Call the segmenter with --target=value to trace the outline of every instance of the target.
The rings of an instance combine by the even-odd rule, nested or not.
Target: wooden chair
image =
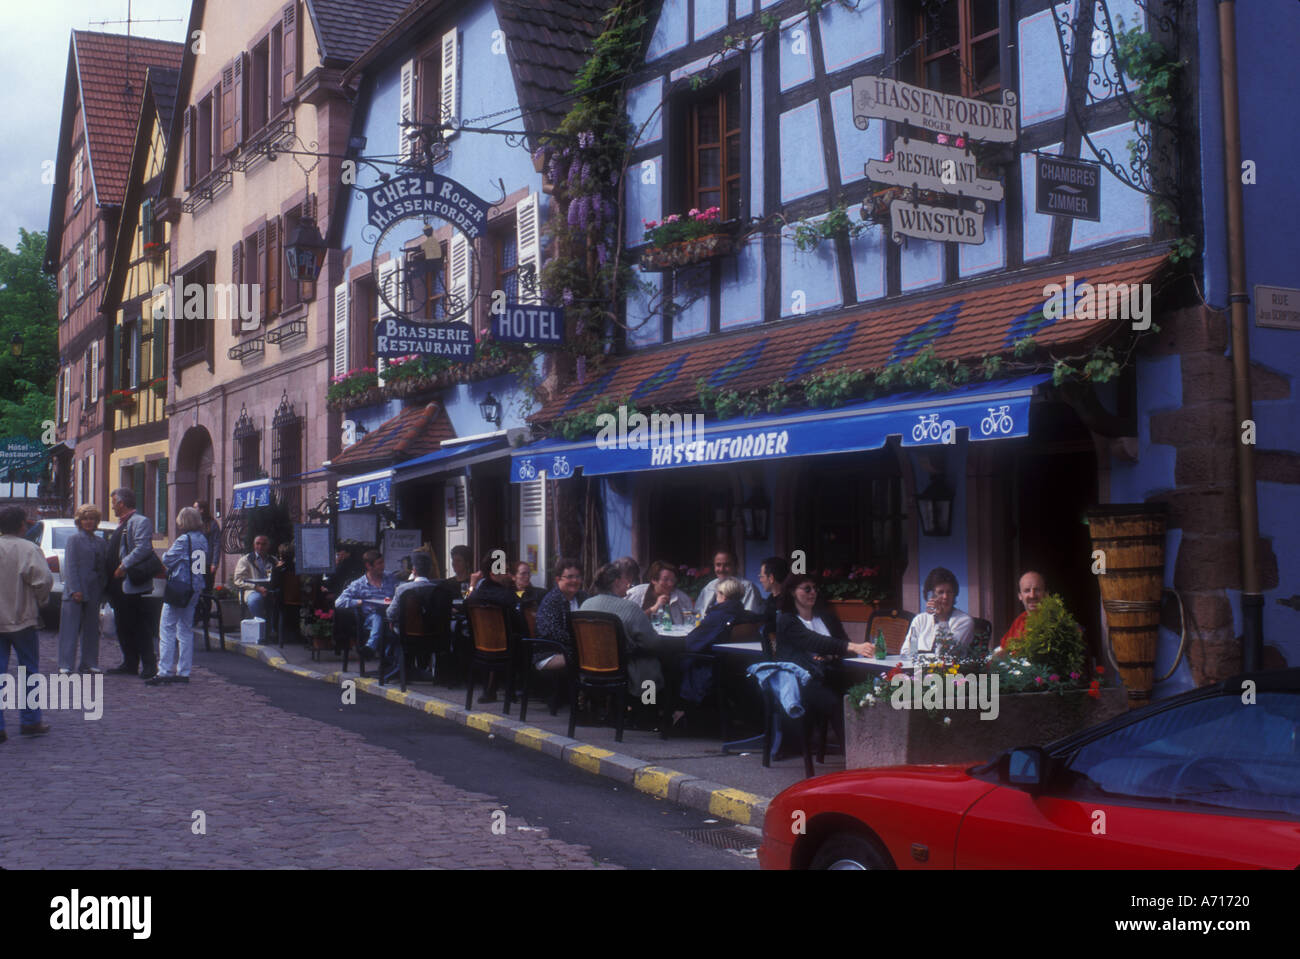
[[[615,699],[616,742],[622,742],[625,723],[628,682],[628,642],[622,621],[614,614],[594,611],[579,611],[571,614],[570,621],[574,635],[575,662],[571,672],[571,710],[567,735],[572,739],[576,728],[579,690],[584,690],[612,693]]]
[[[468,621],[473,647],[467,678],[466,709],[472,709],[475,670],[482,670],[490,674],[503,670],[506,675],[503,714],[508,715],[512,696],[515,650],[515,643],[508,626],[505,609],[493,604],[476,602],[472,599],[465,602],[464,608]]]
[[[895,609],[888,612],[877,610],[872,613],[867,626],[867,641],[874,644],[878,632],[883,632],[887,653],[891,655],[900,655],[911,621],[915,617],[912,613]]]
[[[283,649],[288,624],[300,622],[301,610],[303,603],[303,593],[300,580],[297,574],[291,573],[283,576],[277,598],[279,645]],[[295,627],[295,633],[301,634]]]
[[[404,693],[407,687],[407,653],[428,651],[435,657],[433,667],[436,671],[437,656],[450,653],[450,599],[445,591],[433,584],[405,590],[401,595],[395,632],[395,655],[399,664],[400,686]],[[382,671],[384,664],[381,659],[381,685],[383,681]]]
[[[973,659],[985,659],[988,655],[992,641],[993,629],[991,621],[980,618],[973,618],[973,630],[969,656]]]
[[[368,655],[365,643],[366,633],[360,606],[336,609],[334,632],[335,651],[342,654],[342,671],[347,671],[350,654],[355,649],[359,667],[359,674],[362,678],[366,677],[365,661]]]
[[[534,603],[522,606],[522,612],[528,635],[521,637],[520,666],[523,676],[520,704],[520,722],[526,722],[529,693],[533,677],[551,673],[558,673],[558,670],[538,670],[533,663],[535,655],[543,652],[564,655],[566,659],[566,671],[571,665],[568,661],[572,656],[561,643],[537,637],[537,607]],[[555,691],[549,707],[550,715],[554,716],[558,714],[559,699],[563,689],[563,674],[557,677]]]

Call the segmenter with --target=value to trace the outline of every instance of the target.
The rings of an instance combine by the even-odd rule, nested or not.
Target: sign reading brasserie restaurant
[[[865,131],[871,117],[910,123],[936,132],[994,142],[1013,143],[1018,139],[1016,97],[1013,91],[1002,90],[1003,100],[1000,104],[937,92],[886,77],[867,76],[855,78],[851,86],[855,126]]]
[[[413,355],[437,357],[465,363],[472,362],[475,355],[475,341],[472,327],[466,322],[434,323],[420,323],[390,317],[380,320],[375,327],[376,355],[384,360]]]
[[[1071,158],[1061,158],[1040,154],[1036,155],[1036,213],[1058,215],[1094,221],[1100,221],[1100,180],[1101,163]]]

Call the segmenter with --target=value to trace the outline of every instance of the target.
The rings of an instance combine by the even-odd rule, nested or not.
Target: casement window
[[[213,92],[201,99],[197,107],[190,110],[197,117],[192,132],[192,158],[193,180],[198,181],[207,176],[213,168],[213,153],[214,139],[213,132],[214,116],[219,118],[218,99]]]
[[[687,149],[683,213],[692,208],[703,210],[719,206],[723,221],[740,216],[742,175],[741,125],[741,101],[738,71],[732,71],[721,81],[691,98],[687,103],[685,139]]]
[[[78,299],[85,295],[86,288],[86,258],[84,245],[78,245],[76,252],[77,294]]]
[[[445,316],[447,287],[449,275],[449,243],[445,240],[437,242],[437,258],[430,263],[422,242],[420,247],[409,251],[406,265],[410,295],[423,305],[419,316],[426,320],[442,320]]]
[[[98,340],[93,340],[85,353],[85,365],[83,373],[83,408],[90,409],[96,404],[99,398],[99,368],[100,346]]]
[[[261,434],[244,413],[237,423],[232,436],[234,443],[234,482],[238,483],[251,481],[261,477],[260,457],[260,442]]]
[[[921,37],[914,58],[903,64],[905,79],[935,91],[982,99],[1000,99],[1000,61],[1001,49],[997,0],[950,0],[942,6],[911,0],[911,16],[900,17],[900,43],[909,46]]]
[[[72,178],[73,182],[73,204],[74,208],[82,203],[84,184],[83,182],[84,152],[80,147],[76,152],[73,162]]]
[[[349,308],[350,304],[349,285],[346,281],[334,287],[334,311],[333,376],[342,377],[350,371],[350,345]]]
[[[87,286],[92,289],[98,281],[98,240],[97,231],[93,229],[86,241],[87,253]]]
[[[250,63],[247,79],[248,86],[247,121],[247,128],[250,134],[254,134],[265,126],[269,119],[277,110],[272,105],[271,98],[273,93],[279,96],[280,84],[272,79],[273,74],[271,64],[271,41],[269,36],[253,47],[249,55]]]
[[[406,61],[401,68],[399,114],[401,121],[444,125],[443,138],[448,139],[457,135],[456,126],[460,117],[459,81],[460,77],[460,39],[457,29],[450,29],[442,35],[437,46],[419,57]],[[412,163],[419,160],[420,131],[403,126],[399,135],[399,156]]]
[[[175,315],[172,319],[175,348],[175,368],[182,369],[206,359],[210,341],[211,321],[206,315],[206,304],[200,317],[186,317],[183,302],[172,305]],[[213,282],[212,253],[200,258],[179,275],[183,289],[190,284],[196,284],[206,290],[208,284]],[[234,282],[239,283],[238,275],[235,269]]]

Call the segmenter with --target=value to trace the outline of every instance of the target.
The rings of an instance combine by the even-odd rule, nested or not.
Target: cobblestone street
[[[464,791],[421,769],[394,751],[373,745],[359,735],[274,707],[262,696],[196,664],[190,685],[149,687],[129,676],[105,675],[102,720],[86,721],[79,712],[46,712],[53,731],[44,737],[20,737],[18,711],[5,712],[8,741],[0,746],[4,816],[0,823],[0,864],[7,868],[592,868],[596,863],[586,847],[557,840],[509,815],[504,834],[493,833],[494,811],[502,808],[488,795]],[[50,672],[56,663],[54,635],[41,634],[41,671]],[[118,661],[114,644],[105,642],[103,661],[110,668]],[[196,811],[202,811],[206,833],[196,834]]]

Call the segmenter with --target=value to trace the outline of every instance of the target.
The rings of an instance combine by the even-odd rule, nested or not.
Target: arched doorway
[[[197,425],[186,431],[180,443],[176,458],[175,479],[175,502],[181,507],[190,505],[197,501],[205,502],[211,509],[214,505],[214,455],[212,439],[206,428]]]

